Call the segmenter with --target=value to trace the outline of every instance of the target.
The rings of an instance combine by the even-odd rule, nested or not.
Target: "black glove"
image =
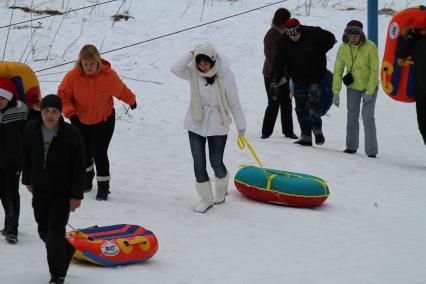
[[[137,108],[137,103],[135,102],[134,104],[130,106],[130,109],[133,110]]]
[[[421,31],[417,29],[411,29],[408,33],[408,37],[415,40],[419,39],[421,36]]]
[[[70,117],[71,124],[78,127],[81,126],[81,123],[77,115],[75,114]]]
[[[269,87],[268,94],[274,101],[278,100],[278,92],[279,86],[275,83],[271,83]]]

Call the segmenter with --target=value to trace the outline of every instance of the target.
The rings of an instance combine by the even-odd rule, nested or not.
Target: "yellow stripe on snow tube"
[[[39,82],[35,74],[31,68],[27,65],[22,63],[16,62],[12,62],[4,61],[0,63],[0,77],[11,79],[15,84],[17,86],[20,98],[22,100],[31,108],[38,110],[40,105],[41,99],[41,94]]]

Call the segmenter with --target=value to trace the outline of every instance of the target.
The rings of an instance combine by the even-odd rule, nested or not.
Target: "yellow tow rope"
[[[238,146],[242,151],[246,145],[251,152],[254,157],[262,169],[264,170],[264,168],[259,158],[253,148],[248,141],[243,135],[239,134],[238,137],[237,144]]]
[[[250,151],[263,171],[265,175],[267,178],[267,190],[270,190],[271,183],[273,178],[278,175],[272,174],[273,175],[268,175],[267,171],[264,168],[258,156],[251,145],[248,141],[243,135],[239,134],[238,136],[237,143],[238,147],[242,150],[247,146],[247,147]]]

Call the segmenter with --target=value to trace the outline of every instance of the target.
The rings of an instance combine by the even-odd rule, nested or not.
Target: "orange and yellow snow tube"
[[[27,65],[22,63],[16,62],[11,62],[5,61],[0,63],[0,78],[8,78],[14,82],[18,90],[20,100],[24,101],[30,108],[38,109],[41,101],[41,95],[39,82],[35,74],[31,68]]]
[[[74,255],[76,259],[90,262],[98,265],[107,266],[113,266],[136,263],[143,262],[152,257],[158,251],[158,242],[156,236],[150,231],[138,225],[122,224],[117,225],[98,227],[97,226],[70,232],[67,232],[66,237],[69,243],[75,247],[77,251]]]
[[[388,30],[385,49],[381,71],[381,81],[384,91],[393,99],[403,102],[415,102],[414,91],[414,67],[415,63],[411,57],[405,59],[397,58],[396,51],[398,46],[407,35],[410,30],[415,29],[422,30],[422,34],[426,34],[426,6],[418,6],[403,10],[394,15],[389,25]]]

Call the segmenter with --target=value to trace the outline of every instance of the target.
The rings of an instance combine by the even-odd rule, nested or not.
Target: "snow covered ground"
[[[404,104],[391,100],[380,90],[376,110],[379,150],[378,159],[367,158],[363,152],[363,134],[361,129],[361,147],[356,155],[342,154],[345,144],[346,102],[344,89],[341,94],[341,108],[333,107],[323,121],[326,145],[309,148],[297,146],[281,135],[279,124],[272,138],[263,141],[259,137],[266,101],[261,71],[263,62],[263,36],[269,27],[273,13],[281,5],[275,5],[258,11],[104,55],[138,97],[138,108],[126,114],[122,102],[116,102],[117,123],[110,149],[112,193],[108,202],[95,201],[95,191],[86,195],[81,208],[70,217],[70,224],[76,227],[125,223],[139,224],[153,231],[159,239],[159,251],[152,259],[143,264],[111,268],[104,268],[73,261],[66,283],[333,283],[426,284],[426,181],[426,151],[417,128],[414,104]],[[312,174],[327,180],[331,193],[329,199],[320,207],[313,209],[290,208],[252,201],[243,196],[230,183],[230,195],[225,204],[216,206],[205,214],[193,213],[190,207],[197,202],[189,144],[183,121],[189,102],[188,83],[178,79],[169,72],[169,66],[179,55],[204,41],[210,41],[218,46],[231,58],[248,124],[247,136],[266,167]],[[75,60],[82,45],[92,43],[107,51],[272,3],[260,0],[210,1],[192,0],[156,1],[127,1],[120,11],[127,10],[133,18],[112,24],[111,16],[120,8],[121,1],[33,22],[40,27],[34,32],[35,53],[27,55],[31,29],[17,26],[10,30],[5,59],[11,61],[25,60],[35,70]],[[0,284],[46,283],[49,278],[44,247],[38,237],[32,211],[30,194],[22,187],[19,243],[13,246],[0,239]],[[305,12],[304,1],[298,0],[284,3],[303,24],[318,25],[331,31],[340,39],[345,25],[351,19],[358,19],[366,23],[366,1],[315,1],[308,17]],[[226,165],[232,174],[236,173],[240,164],[256,164],[248,150],[240,151],[236,145],[236,132],[233,127],[229,137],[226,153]],[[15,5],[44,9],[73,9],[99,2],[79,0],[65,1],[18,0]],[[38,73],[43,94],[54,93],[64,74],[72,64]],[[379,8],[387,7],[399,9],[425,2],[379,0]],[[4,0],[0,3],[0,27],[9,24],[11,10],[6,8],[14,1]],[[380,31],[379,48],[381,58],[389,16],[379,16]],[[30,14],[15,10],[12,23],[30,19]],[[328,54],[328,67],[333,69],[337,45]],[[8,28],[1,28],[0,33],[2,54]],[[295,133],[300,134],[295,114]]]

